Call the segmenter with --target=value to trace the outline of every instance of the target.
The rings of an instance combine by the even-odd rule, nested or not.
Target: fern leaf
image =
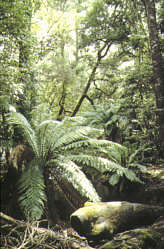
[[[117,150],[111,148],[109,149],[108,147],[107,151],[107,155],[106,153],[107,158],[108,158],[117,163],[121,164],[121,157],[122,159],[121,155],[123,155]]]
[[[42,158],[46,160],[49,152],[52,150],[54,142],[54,131],[56,128],[60,123],[59,121],[49,120],[46,120],[41,123],[41,125],[40,123],[36,129],[36,134],[39,138],[39,143],[40,153],[42,156]]]
[[[130,169],[125,168],[124,170],[124,174],[126,178],[133,182],[134,181],[135,182],[144,183],[136,176],[135,172]]]
[[[55,145],[55,147],[60,147],[64,145],[68,144],[77,140],[83,139],[87,139],[87,137],[96,136],[100,136],[102,133],[103,132],[99,130],[94,128],[88,127],[83,127],[79,126],[81,127],[71,127],[71,129],[69,129],[65,130],[65,134],[58,139]]]
[[[109,184],[113,185],[112,186],[116,185],[119,181],[120,177],[120,175],[116,173],[114,173],[109,179]]]
[[[141,150],[141,148],[139,148],[139,149],[134,151],[129,157],[128,163],[131,164],[135,159],[135,158],[137,155]]]
[[[83,147],[83,148],[87,147],[85,148],[90,148],[94,149],[95,148],[99,148],[101,153],[101,148],[105,148],[107,147],[111,148],[112,147],[113,149],[113,142],[112,142],[105,140],[100,140],[92,138],[84,137],[86,136],[83,136],[79,137],[78,141],[76,141],[72,143],[68,144],[64,146],[64,150],[69,150],[75,148],[79,148]],[[109,153],[109,151],[106,151],[106,153]],[[105,151],[104,152],[105,154]]]
[[[134,167],[138,168],[141,172],[145,173],[147,170],[147,168],[145,166],[138,163],[132,163],[134,164],[130,164],[129,167]]]
[[[96,156],[86,155],[78,154],[80,155],[71,155],[67,156],[67,158],[75,162],[80,165],[89,166],[95,168],[102,173],[106,172],[106,171],[110,172],[112,171],[116,171],[117,169],[121,169],[121,167],[120,165],[105,158],[100,157]]]
[[[9,122],[10,122],[17,125],[21,128],[23,132],[25,137],[27,140],[29,144],[32,148],[35,155],[39,158],[38,142],[35,133],[30,124],[27,120],[22,114],[15,112],[11,112],[9,118]]]
[[[61,157],[60,160],[54,160],[55,164],[57,165],[57,169],[61,171],[59,172],[62,172],[62,176],[69,181],[80,194],[88,199],[88,200],[96,202],[101,201],[101,198],[100,198],[91,182],[89,181],[85,175],[73,161],[66,159],[64,158],[66,157]]]
[[[44,191],[45,188],[43,175],[41,170],[40,169],[35,163],[35,161],[33,161],[30,165],[27,170],[24,171],[19,181],[18,190],[20,194],[19,200],[20,204],[20,206],[22,209],[25,215],[25,217],[30,219],[31,220],[35,220],[40,219],[43,213],[44,206],[44,202],[46,199]]]

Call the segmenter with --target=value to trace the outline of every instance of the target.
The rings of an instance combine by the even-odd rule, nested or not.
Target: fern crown
[[[100,139],[103,135],[103,129],[99,129],[82,124],[83,117],[71,118],[66,118],[62,121],[56,121],[51,119],[50,115],[46,115],[45,121],[42,115],[36,115],[37,109],[33,113],[34,118],[32,120],[31,125],[22,114],[12,111],[9,118],[9,122],[18,126],[22,131],[27,142],[32,149],[35,155],[34,161],[31,164],[27,171],[24,173],[20,182],[20,193],[22,194],[20,200],[25,213],[36,219],[40,218],[42,214],[45,199],[44,188],[43,170],[50,165],[56,168],[67,181],[71,183],[76,190],[78,190],[81,195],[92,201],[100,201],[101,199],[92,184],[87,178],[83,171],[89,172],[92,167],[102,173],[107,172],[111,172],[112,175],[108,182],[113,185],[118,183],[120,177],[124,176],[133,181],[139,181],[132,169],[126,168],[122,164],[122,155],[125,154],[127,149],[119,144],[106,140]],[[131,156],[128,161],[132,164],[134,158]],[[37,206],[35,200],[39,200]],[[133,165],[136,167],[142,167],[138,165]],[[36,212],[38,208],[41,212]],[[36,186],[34,183],[36,178]],[[34,190],[38,188],[38,191]],[[33,168],[36,170],[31,170]]]

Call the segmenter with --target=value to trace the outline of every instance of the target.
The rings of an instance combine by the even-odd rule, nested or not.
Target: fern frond
[[[136,175],[135,172],[130,169],[126,168],[122,168],[121,170],[117,170],[114,174],[111,174],[113,175],[109,177],[109,184],[111,184],[113,186],[117,184],[119,182],[120,178],[124,176],[126,178],[132,182],[136,182],[143,183]]]
[[[130,165],[135,159],[135,158],[139,152],[142,152],[140,151],[144,149],[143,148],[141,149],[140,147],[139,149],[134,151],[129,157],[128,162]]]
[[[83,139],[87,139],[89,137],[99,136],[102,135],[102,131],[99,130],[94,128],[88,127],[83,127],[79,126],[81,127],[72,127],[68,129],[65,130],[65,134],[59,138],[58,139],[55,144],[55,147],[60,147],[64,145],[69,144],[73,142],[78,140],[78,141]]]
[[[126,178],[133,182],[135,182],[144,183],[136,176],[135,172],[130,169],[126,168],[124,168],[124,174]]]
[[[118,151],[113,149],[112,151],[111,148],[109,152],[109,148],[107,151],[108,151],[107,158],[108,158],[117,163],[121,164],[121,163],[122,155],[121,157],[122,154]]]
[[[22,114],[15,112],[11,112],[8,121],[9,119],[9,122],[14,124],[21,128],[27,141],[28,141],[29,146],[31,146],[35,155],[39,158],[38,141],[34,131],[31,126],[29,122],[27,120]]]
[[[145,173],[147,170],[147,168],[145,166],[138,163],[132,163],[128,166],[130,167],[134,168],[132,167],[138,168],[141,172]]]
[[[106,109],[100,105],[95,106],[96,108],[96,110],[86,111],[81,113],[81,116],[85,118],[87,123],[85,124],[87,125],[91,125],[95,126],[94,125],[102,127],[102,123],[107,123],[105,122],[109,119],[109,115]]]
[[[82,138],[84,137],[80,137],[80,139],[83,139],[83,140],[76,141],[66,145],[61,149],[64,151],[70,151],[74,149],[84,148],[88,148],[89,146],[89,142],[87,138],[85,136],[84,139]]]
[[[120,171],[122,167],[118,164],[105,158],[100,157],[96,156],[88,155],[78,154],[80,155],[71,155],[67,156],[67,158],[73,161],[79,165],[89,166],[94,168],[103,173],[107,171],[109,172],[113,171],[117,171],[117,169],[120,169]]]
[[[111,141],[105,140],[100,140],[93,138],[89,138],[81,141],[74,142],[73,144],[69,144],[65,146],[67,147],[65,148],[72,149],[75,143],[75,148],[81,146],[95,148],[104,148],[115,149],[119,150],[123,148],[124,147],[119,144],[115,143]]]
[[[60,123],[60,121],[50,120],[46,120],[42,122],[38,125],[37,129],[40,131],[42,131],[40,130],[46,126],[47,128],[47,125],[52,125],[52,127],[55,127],[59,125]]]
[[[111,177],[110,175],[109,181],[108,181],[110,185],[114,186],[115,185],[119,182],[120,178],[120,175],[118,173],[114,173]]]
[[[84,197],[85,197],[89,200],[95,202],[101,201],[101,198],[100,198],[91,182],[88,180],[86,176],[73,161],[66,159],[64,158],[66,157],[61,157],[60,160],[54,160],[58,170],[60,170],[61,173],[62,171],[62,176],[69,182],[73,185],[76,190]]]
[[[36,127],[36,134],[39,138],[39,145],[40,153],[42,156],[42,158],[46,160],[49,152],[51,151],[54,143],[55,143],[54,138],[54,132],[56,128],[60,123],[59,121],[49,120],[45,120]]]
[[[20,194],[19,200],[20,204],[20,206],[22,209],[25,215],[25,217],[30,219],[31,220],[35,220],[40,219],[43,213],[44,206],[44,202],[46,198],[44,191],[45,188],[43,175],[41,169],[37,166],[35,161],[33,161],[30,165],[27,170],[24,171],[19,181],[18,190]]]
[[[102,140],[95,139],[82,136],[81,137],[80,136],[78,140],[80,141],[76,141],[72,143],[65,145],[63,149],[66,150],[70,150],[76,148],[101,148],[101,146],[105,146],[104,147],[109,145],[106,140],[102,141]]]
[[[111,160],[115,162],[117,162],[121,163],[121,151],[124,151],[125,148],[119,144],[115,143],[111,141],[94,139],[95,138],[90,138],[86,139],[85,137],[85,140],[77,141],[74,142],[64,146],[62,149],[64,150],[62,151],[69,151],[79,149],[79,150],[83,149],[83,153],[86,154],[90,153],[89,154],[102,156]]]
[[[64,126],[67,127],[80,126],[84,126],[82,125],[87,126],[87,124],[84,124],[86,120],[83,116],[76,116],[74,117],[65,117],[62,122],[63,122]]]

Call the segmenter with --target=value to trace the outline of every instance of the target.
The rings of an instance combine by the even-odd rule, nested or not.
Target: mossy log
[[[71,216],[71,225],[80,235],[85,236],[89,240],[110,239],[117,233],[136,228],[145,225],[149,225],[153,223],[157,218],[164,215],[164,207],[147,205],[135,203],[125,202],[121,202],[111,202],[85,203],[84,207],[77,210]]]
[[[164,217],[159,217],[161,218],[157,219],[155,223],[151,226],[139,228],[131,230],[116,234],[111,241],[107,242],[98,248],[102,249],[129,249],[131,248],[136,249],[140,248],[141,249],[163,249],[164,247]]]

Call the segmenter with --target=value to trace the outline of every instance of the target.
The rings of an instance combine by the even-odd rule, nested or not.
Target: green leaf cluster
[[[21,204],[21,207],[25,215],[25,217],[31,221],[40,219],[42,215],[44,207],[44,201],[46,201],[45,189],[44,178],[42,172],[38,166],[37,163],[39,162],[35,161],[32,161],[28,168],[25,170],[18,183],[18,187],[19,195],[20,195],[19,200]]]
[[[44,187],[43,174],[45,168],[50,166],[55,168],[60,171],[60,175],[65,179],[72,184],[75,189],[83,196],[92,201],[99,201],[100,199],[91,182],[87,178],[83,171],[88,172],[90,168],[94,168],[102,174],[106,172],[110,172],[113,174],[109,181],[113,185],[117,183],[116,178],[124,176],[133,181],[139,181],[139,180],[133,171],[128,168],[132,163],[135,156],[127,157],[129,159],[128,164],[124,165],[122,162],[122,155],[126,155],[127,150],[125,147],[111,141],[100,139],[103,134],[103,130],[79,124],[80,117],[74,118],[66,118],[61,121],[47,119],[43,120],[43,116],[40,112],[36,115],[37,111],[37,107],[32,121],[33,127],[22,114],[15,112],[11,112],[9,119],[10,124],[17,125],[22,131],[27,142],[34,152],[35,158],[21,177],[19,189],[21,194],[20,203],[27,217],[27,215],[32,219],[40,217],[43,211],[43,203],[45,199],[45,195],[43,191]],[[36,200],[38,200],[38,205],[36,205]],[[39,117],[41,118],[41,122],[39,122]],[[132,165],[137,167],[137,164]],[[41,211],[37,212],[38,208]],[[37,123],[35,120],[36,117]]]

